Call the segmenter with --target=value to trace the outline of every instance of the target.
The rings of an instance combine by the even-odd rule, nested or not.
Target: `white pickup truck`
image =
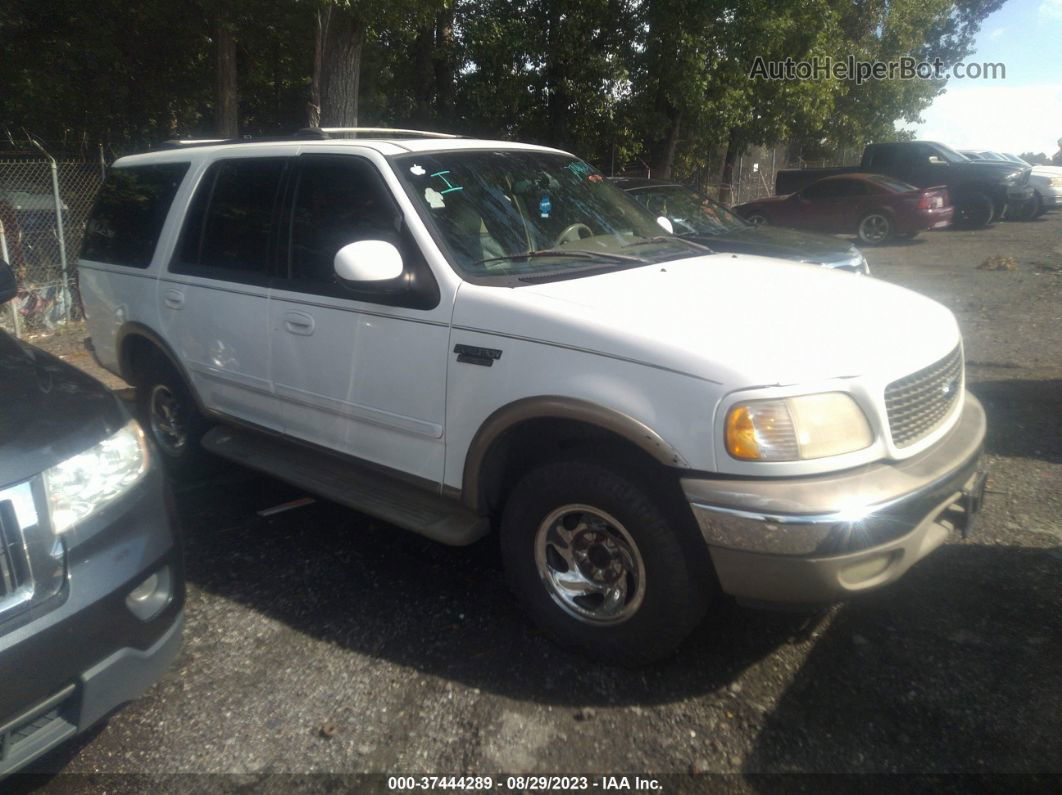
[[[824,604],[892,582],[956,531],[966,532],[984,492],[979,462],[986,421],[980,404],[965,391],[962,340],[952,313],[919,294],[869,278],[755,256],[719,254],[665,233],[654,218],[584,162],[566,153],[537,146],[401,131],[309,131],[291,140],[181,146],[116,161],[89,223],[78,267],[93,349],[101,364],[136,385],[148,433],[176,476],[196,473],[204,451],[240,462],[440,542],[461,545],[497,533],[512,587],[539,625],[557,641],[613,663],[637,664],[669,653],[694,629],[720,591],[754,603]]]

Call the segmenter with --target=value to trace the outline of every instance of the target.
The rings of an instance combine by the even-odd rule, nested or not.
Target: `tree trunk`
[[[323,32],[331,7],[324,9],[317,9],[315,23],[313,71],[310,90],[310,97],[307,107],[307,126],[313,128],[321,127],[321,76],[322,66]]]
[[[364,22],[346,8],[333,5],[326,19],[323,34],[321,79],[321,125],[327,127],[358,127],[358,109],[361,61],[365,30]]]
[[[738,145],[736,131],[732,130],[728,138],[727,148],[724,156],[720,182],[720,202],[729,206],[733,201],[734,194],[733,185],[735,163],[740,153],[740,149]]]
[[[669,122],[666,136],[659,147],[658,154],[653,166],[653,178],[670,179],[680,136],[682,116],[681,111],[669,106],[668,115]]]
[[[238,106],[237,81],[236,41],[232,30],[220,19],[216,25],[217,63],[216,106],[216,136],[223,138],[235,138],[238,134]]]
[[[451,126],[455,118],[454,107],[456,87],[454,47],[454,3],[449,3],[437,13],[435,32],[435,116],[443,126]]]
[[[413,121],[415,126],[425,128],[430,125],[432,114],[432,103],[434,95],[433,64],[433,45],[435,38],[435,26],[433,21],[420,26],[409,57],[413,67],[413,88],[414,100]]]

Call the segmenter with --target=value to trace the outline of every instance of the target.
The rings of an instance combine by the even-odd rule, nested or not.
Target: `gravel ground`
[[[555,648],[532,629],[504,587],[497,551],[490,539],[466,550],[446,548],[324,502],[265,519],[255,513],[300,493],[272,480],[234,470],[179,493],[190,582],[185,646],[175,666],[145,697],[116,714],[105,727],[37,763],[39,773],[238,773],[237,785],[255,789],[281,772],[664,774],[672,792],[706,781],[735,790],[778,790],[780,781],[753,776],[697,779],[700,774],[782,772],[1058,774],[1062,769],[1062,310],[1062,211],[1036,221],[973,232],[941,232],[867,252],[875,276],[927,293],[955,311],[965,332],[969,386],[989,412],[989,495],[976,537],[947,544],[894,586],[816,617],[755,611],[720,602],[694,637],[668,662],[635,672],[595,666]],[[975,267],[995,253],[1017,259],[1017,271],[987,272]],[[76,364],[91,366],[68,335],[48,343]],[[61,776],[33,782],[61,790],[73,780]]]

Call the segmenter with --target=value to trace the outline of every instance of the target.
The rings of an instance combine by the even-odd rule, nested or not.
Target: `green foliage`
[[[938,80],[888,80],[863,83],[830,79],[771,81],[748,76],[755,59],[776,60],[821,57],[891,60],[907,55],[953,63],[967,56],[981,20],[1004,0],[389,0],[143,0],[139,3],[9,0],[0,7],[4,54],[0,64],[0,128],[19,138],[24,128],[57,149],[90,149],[99,141],[116,153],[141,149],[173,136],[212,136],[215,81],[214,34],[221,23],[236,35],[241,134],[276,134],[305,126],[311,91],[317,13],[333,4],[365,23],[359,112],[362,123],[425,126],[474,135],[521,139],[567,148],[606,170],[670,167],[681,176],[699,172],[724,149],[795,141],[805,154],[850,151],[866,141],[893,137],[896,120],[913,121],[944,87]]]

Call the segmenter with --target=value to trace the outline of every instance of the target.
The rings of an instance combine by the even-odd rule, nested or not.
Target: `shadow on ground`
[[[1062,770],[1062,604],[1062,563],[1055,550],[963,544],[944,547],[922,562],[892,588],[841,608],[760,730],[743,768],[750,773],[766,772],[1055,773]]]
[[[988,428],[985,449],[990,454],[1017,457],[1035,458],[1062,464],[1062,380],[1039,380],[1005,379],[968,383],[968,389],[978,397],[987,412]],[[1003,369],[1007,365],[989,365]]]
[[[679,654],[662,664],[636,671],[598,666],[559,648],[536,632],[506,587],[495,537],[490,537],[468,548],[448,548],[330,503],[319,503],[263,520],[255,512],[300,494],[267,478],[236,472],[177,494],[186,539],[187,578],[203,590],[243,604],[318,639],[494,693],[547,704],[639,704],[667,702],[726,686],[748,666],[800,635],[819,619],[817,615],[747,611],[722,600]]]

